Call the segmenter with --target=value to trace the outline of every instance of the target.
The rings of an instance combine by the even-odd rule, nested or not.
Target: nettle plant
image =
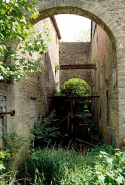
[[[35,1],[36,0],[31,0],[29,4],[28,2],[30,1],[26,0],[0,0],[0,9],[1,7],[0,16],[0,80],[4,80],[8,79],[11,75],[16,81],[20,81],[21,77],[27,73],[28,72],[36,72],[41,70],[39,66],[39,64],[43,62],[41,61],[35,60],[33,59],[33,55],[36,51],[37,52],[41,55],[43,55],[47,49],[47,45],[46,42],[50,40],[48,27],[44,27],[44,29],[39,31],[35,31],[34,26],[29,21],[26,17],[26,12],[32,13],[31,14],[30,19],[34,19],[39,16],[38,15],[37,5]],[[20,42],[21,43],[21,47],[20,45],[18,52],[16,51],[17,49],[13,46],[17,46]],[[12,62],[9,60],[13,58]]]

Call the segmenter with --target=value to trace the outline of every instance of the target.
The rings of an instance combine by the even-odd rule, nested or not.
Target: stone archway
[[[124,94],[125,86],[124,82],[125,80],[124,71],[125,65],[124,61],[125,55],[125,28],[124,15],[125,1],[121,0],[118,1],[110,0],[107,3],[107,0],[50,0],[37,0],[39,10],[40,14],[38,18],[35,20],[31,20],[32,23],[35,23],[45,18],[49,17],[53,15],[62,14],[74,14],[86,17],[94,21],[104,29],[109,36],[109,37],[112,42],[112,43],[116,49],[116,52],[112,54],[115,55],[114,63],[113,64],[112,70],[113,72],[115,68],[116,78],[116,85],[114,88],[116,93],[112,92],[112,98],[114,98],[115,104],[115,108],[112,108],[111,112],[113,116],[115,119],[113,122],[114,126],[113,127],[116,139],[116,143],[118,146],[121,144],[121,140],[123,139],[125,131],[125,125],[124,121],[125,117],[124,113],[125,105],[124,101],[125,97],[125,92]]]

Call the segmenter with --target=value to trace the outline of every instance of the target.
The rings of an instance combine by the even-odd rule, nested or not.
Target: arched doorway
[[[121,41],[125,34],[123,30],[122,25],[116,23],[120,22],[118,21],[119,17],[117,13],[118,9],[115,12],[113,8],[116,7],[120,7],[121,8],[123,2],[122,1],[118,3],[114,3],[113,0],[110,0],[107,5],[105,1],[99,1],[95,2],[87,1],[60,1],[56,0],[58,1],[42,1],[38,1],[38,5],[40,14],[37,20],[31,20],[32,23],[35,23],[47,17],[49,17],[53,15],[62,14],[74,14],[82,16],[89,18],[94,21],[104,29],[108,35],[113,47],[117,49],[115,51],[113,54],[114,57],[112,69],[113,73],[112,72],[111,78],[116,81],[116,83],[113,88],[112,86],[111,97],[110,97],[113,101],[111,106],[110,104],[111,110],[111,117],[112,125],[111,123],[113,137],[115,138],[115,142],[118,146],[120,144],[125,132],[122,132],[122,130],[125,130],[124,122],[124,118],[119,116],[124,114],[122,110],[124,106],[122,105],[121,100],[124,96],[122,83],[119,83],[120,76],[123,77],[119,74],[119,70],[121,70],[121,66],[117,64],[120,64],[124,59],[124,55],[122,55],[119,49],[119,47],[121,47],[123,53],[123,45],[125,45]],[[120,93],[121,90],[122,97],[118,97],[118,92]],[[103,103],[107,100],[103,99],[102,101]],[[121,123],[120,125],[118,124]]]

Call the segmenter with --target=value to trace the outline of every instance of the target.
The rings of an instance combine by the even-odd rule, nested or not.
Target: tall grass
[[[82,184],[89,185],[101,185],[105,184],[110,185],[122,184],[125,180],[125,152],[116,151],[114,148],[109,145],[105,144],[103,146],[97,147],[92,151],[84,155],[73,150],[64,149],[60,148],[56,149],[57,148],[47,148],[34,150],[32,154],[23,164],[21,168],[25,172],[26,178],[30,178],[30,184],[35,185],[84,185]]]

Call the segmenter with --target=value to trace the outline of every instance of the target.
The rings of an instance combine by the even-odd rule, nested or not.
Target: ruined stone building
[[[35,121],[41,119],[47,112],[49,108],[49,101],[48,96],[52,96],[55,92],[59,90],[59,86],[65,81],[70,78],[78,77],[83,79],[91,85],[92,89],[92,95],[97,95],[101,97],[96,100],[92,100],[92,111],[95,119],[98,123],[103,136],[105,138],[111,143],[115,143],[117,146],[121,146],[121,142],[125,137],[125,10],[125,0],[75,0],[37,0],[39,13],[39,17],[30,21],[35,25],[36,30],[37,29],[45,24],[49,25],[50,35],[52,35],[51,42],[49,45],[47,53],[43,56],[34,56],[44,61],[44,65],[41,65],[42,71],[41,73],[29,74],[17,83],[12,79],[6,83],[4,82],[0,82],[0,112],[8,112],[11,110],[15,110],[15,116],[5,115],[1,116],[0,123],[0,137],[2,142],[2,129],[7,132],[11,132],[16,129],[19,134],[24,134],[29,132]],[[54,18],[47,18],[58,14],[73,14],[86,17],[92,20],[91,43],[59,43],[60,36],[59,31]],[[87,70],[82,69],[68,70],[62,70],[55,72],[55,66],[60,63],[62,65],[68,65],[93,64],[95,68]]]

